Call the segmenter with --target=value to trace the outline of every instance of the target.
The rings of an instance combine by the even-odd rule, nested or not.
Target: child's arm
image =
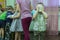
[[[38,11],[36,11],[32,18],[33,19],[35,19],[38,13],[36,12]]]
[[[19,18],[20,16],[20,9],[19,4],[17,4],[16,9],[17,15],[12,18]]]
[[[15,18],[19,18],[20,16],[20,9],[19,4],[17,4],[16,9],[15,13],[16,12],[18,12],[16,16],[11,16],[10,18],[14,19]]]
[[[49,18],[48,17],[47,13],[43,11],[42,13],[43,13],[45,19]]]
[[[33,8],[32,5],[30,5],[30,9],[32,12]]]

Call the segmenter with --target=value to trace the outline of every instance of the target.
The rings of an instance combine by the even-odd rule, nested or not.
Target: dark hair
[[[2,5],[0,3],[0,8],[2,8]]]
[[[41,3],[36,3],[38,4],[42,4],[44,7],[44,4],[40,2]]]
[[[7,6],[7,10],[13,10],[13,7],[11,6]]]
[[[6,9],[2,8],[1,11],[4,12],[5,10]]]

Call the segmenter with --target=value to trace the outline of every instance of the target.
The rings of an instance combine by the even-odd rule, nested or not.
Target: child
[[[0,37],[1,39],[0,40],[3,40],[4,38],[4,29],[5,27],[6,15],[7,12],[3,9],[1,9],[2,13],[0,15]]]
[[[14,15],[7,16],[10,18],[13,17],[14,18],[12,23],[10,29],[11,32],[15,32],[15,40],[21,40],[21,32],[23,31],[22,28],[20,16],[19,18],[15,18],[15,16],[19,13],[17,12],[15,13],[14,14]]]
[[[7,8],[7,12],[6,16],[7,14],[6,19],[6,25],[5,29],[6,33],[5,34],[5,40],[9,40],[10,36],[10,30],[9,30],[13,19],[7,17],[10,15],[13,15],[13,11],[14,11],[12,6],[8,6]]]
[[[12,6],[8,6],[7,10],[8,8],[7,13],[7,17],[10,15],[13,15],[13,12],[14,10]],[[7,18],[6,20],[6,22],[10,23],[11,25],[12,19],[11,18]]]
[[[9,18],[12,18],[13,20],[12,24],[11,24],[10,30],[11,32],[15,32],[15,40],[21,40],[21,32],[24,30],[22,28],[20,15],[18,18],[17,15],[18,15],[19,11],[18,12],[15,10],[15,13],[13,15],[8,16]],[[15,5],[16,6],[16,5]],[[16,7],[15,8],[16,8]]]
[[[33,16],[34,25],[33,28],[35,37],[37,34],[39,36],[39,40],[44,40],[45,36],[46,28],[46,23],[47,15],[44,11],[44,5],[42,3],[38,3],[36,7],[36,11],[34,15]]]

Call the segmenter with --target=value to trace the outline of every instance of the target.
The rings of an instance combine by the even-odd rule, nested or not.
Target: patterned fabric
[[[10,29],[11,32],[14,32],[19,31],[17,32],[23,31],[22,25],[21,22],[21,18],[17,18],[19,19],[13,19]],[[16,13],[12,16],[16,16],[18,14]]]
[[[46,18],[45,20],[43,14],[38,14],[36,18],[34,18],[36,19],[32,21],[30,27],[31,32],[32,30],[35,31],[46,31]]]
[[[10,31],[13,32],[18,32],[23,31],[23,30],[21,22],[21,18],[13,20],[12,25],[11,23]]]
[[[34,21],[34,28],[32,28],[36,31],[46,31],[46,27],[45,20],[43,14],[38,14],[38,15]]]
[[[32,19],[29,30],[32,31],[33,31],[34,23],[34,21]]]
[[[11,25],[9,24],[11,23],[6,23],[5,32],[5,39],[3,40],[10,40],[10,30],[9,30]]]

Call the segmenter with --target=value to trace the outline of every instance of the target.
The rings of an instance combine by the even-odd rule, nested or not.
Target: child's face
[[[42,4],[38,4],[36,8],[37,8],[37,11],[42,12],[40,11],[44,11],[44,6]]]

